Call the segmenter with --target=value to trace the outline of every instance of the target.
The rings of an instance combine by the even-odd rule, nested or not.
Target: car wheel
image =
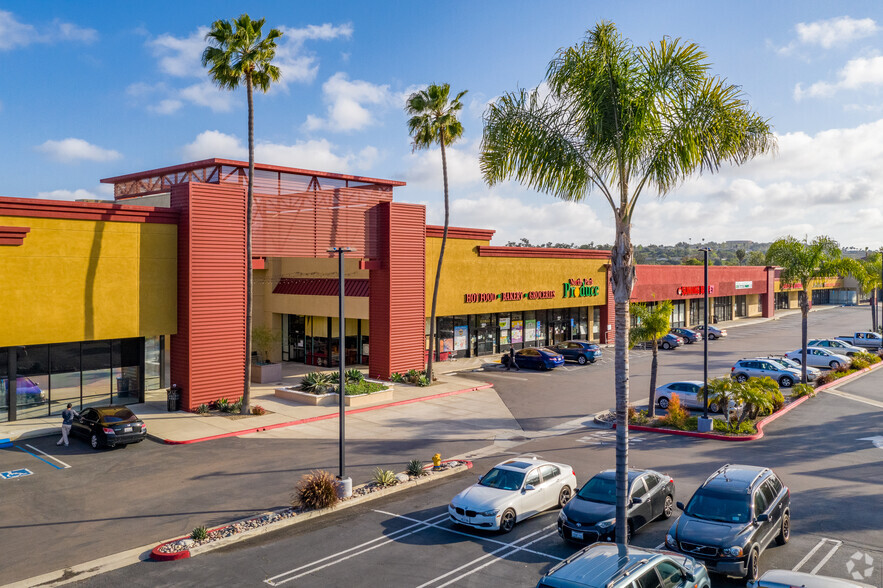
[[[746,569],[746,575],[745,579],[749,581],[755,581],[759,578],[758,559],[759,555],[757,549],[753,549],[748,559]]]
[[[711,333],[709,333],[708,337],[710,340],[714,340],[718,337],[715,334]]]
[[[664,505],[662,516],[663,519],[668,519],[672,516],[673,512],[673,497],[670,495],[666,495]]]
[[[516,521],[516,514],[514,510],[510,508],[504,511],[501,517],[500,526],[500,531],[505,534],[511,532],[515,525]]]
[[[570,500],[572,496],[572,489],[566,485],[559,491],[558,506],[562,509]]]
[[[580,355],[577,359],[578,364],[583,365],[587,364],[587,360],[585,356],[584,355]]]
[[[100,440],[97,434],[92,434],[90,440],[90,444],[92,448],[97,450],[101,449],[102,445]]]
[[[796,364],[801,365],[802,365],[801,359],[796,357],[797,358],[793,358],[793,360]]]
[[[786,511],[783,516],[779,535],[775,539],[777,545],[785,545],[789,541],[790,537],[790,513]]]
[[[783,376],[780,380],[779,382],[781,386],[785,388],[790,388],[793,384],[793,379],[787,376]]]
[[[667,342],[663,342],[661,345],[661,348],[665,350],[671,349],[671,344]]]
[[[713,413],[719,413],[720,411],[720,406],[717,402],[713,402],[709,404],[708,410]]]
[[[668,398],[662,397],[658,400],[658,406],[662,409],[667,409],[669,402]]]
[[[738,374],[735,378],[736,381],[740,383],[744,383],[748,379],[746,375],[744,374]]]
[[[504,355],[501,359],[501,364],[504,366],[508,366],[509,364],[509,357],[508,355]]]
[[[836,370],[840,368],[841,366],[840,362],[833,360],[835,361],[831,361],[829,365],[832,370]]]

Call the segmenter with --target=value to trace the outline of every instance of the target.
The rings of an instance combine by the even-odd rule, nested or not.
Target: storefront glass
[[[474,334],[476,343],[475,354],[479,356],[493,354],[498,352],[496,344],[496,334],[497,328],[495,314],[482,314],[475,317],[475,332]]]
[[[8,419],[8,412],[9,408],[8,399],[8,351],[5,349],[0,349],[0,422],[6,422]]]
[[[501,353],[502,352],[508,351],[510,344],[511,346],[510,333],[510,315],[507,313],[499,313],[498,318],[499,344]]]
[[[735,316],[739,318],[748,316],[747,303],[747,295],[739,295],[735,297]]]
[[[775,294],[775,310],[782,310],[789,309],[790,305],[790,297],[788,292],[779,292]]]
[[[85,342],[81,344],[82,361],[82,407],[111,405],[111,341],[100,341],[98,342]]]
[[[830,298],[831,290],[813,290],[812,295],[812,302],[814,305],[825,304],[830,304]]]
[[[511,320],[511,344],[513,348],[520,349],[524,347],[524,335],[523,331],[524,325],[521,312],[514,312],[510,314]]]
[[[601,310],[599,307],[593,307],[592,312],[593,316],[592,321],[592,336],[591,340],[596,342],[600,342],[600,338]]]
[[[145,390],[156,390],[162,388],[162,360],[163,340],[162,336],[145,338]]]
[[[732,320],[732,297],[728,296],[715,298],[713,300],[713,306],[712,323]]]
[[[704,298],[698,298],[696,299],[690,299],[689,303],[690,305],[690,325],[697,326],[704,324],[705,319],[704,314]]]

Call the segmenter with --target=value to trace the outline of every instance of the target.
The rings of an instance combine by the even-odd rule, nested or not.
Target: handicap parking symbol
[[[6,480],[18,478],[31,475],[34,473],[25,467],[20,469],[13,470],[2,472],[0,472],[0,478]]]

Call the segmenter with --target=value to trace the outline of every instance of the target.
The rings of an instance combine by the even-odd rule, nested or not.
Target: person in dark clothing
[[[521,371],[517,364],[515,360],[515,355],[514,348],[510,347],[509,354],[509,360],[507,364],[507,371],[511,370],[514,367],[517,371]]]
[[[62,445],[62,443],[66,446],[70,445],[68,439],[72,425],[73,419],[78,417],[79,415],[76,411],[72,409],[72,404],[68,403],[66,409],[62,411],[61,415],[63,420],[62,429],[62,438],[57,443],[57,445]]]

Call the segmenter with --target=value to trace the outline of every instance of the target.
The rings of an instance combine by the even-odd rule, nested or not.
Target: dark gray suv
[[[672,526],[666,536],[667,548],[690,556],[702,562],[709,571],[756,580],[758,576],[758,557],[773,540],[780,545],[787,543],[790,537],[790,491],[770,468],[728,464],[713,473],[693,495],[688,504],[676,503],[683,513]]]

